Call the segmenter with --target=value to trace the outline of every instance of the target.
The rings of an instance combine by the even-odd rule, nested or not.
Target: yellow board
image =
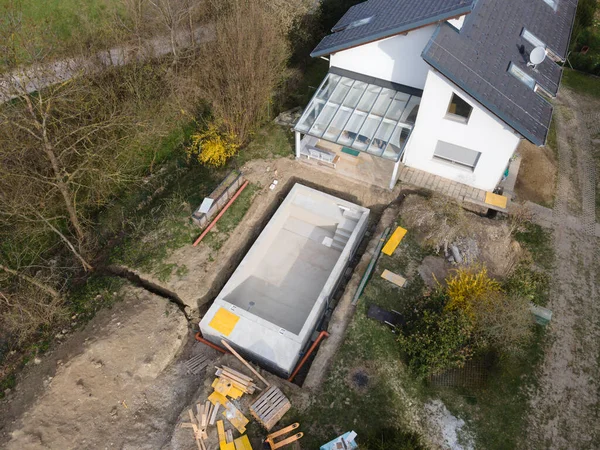
[[[381,277],[400,287],[403,287],[406,282],[406,279],[399,275],[386,269],[385,269],[381,275]]]
[[[245,427],[249,421],[230,401],[225,406],[225,410],[223,414],[228,420],[241,434],[245,433],[246,429]]]
[[[383,248],[382,251],[385,255],[391,256],[407,232],[407,230],[401,227],[397,227],[393,234]]]
[[[228,402],[227,398],[217,392],[214,392],[208,396],[208,400],[215,406],[217,402],[221,404],[221,405],[225,407],[225,406]]]
[[[241,397],[242,396],[244,392],[238,388],[234,386],[232,386],[229,391],[227,395],[231,398],[233,399],[237,399]]]
[[[504,209],[507,207],[507,203],[508,199],[506,196],[495,194],[491,192],[486,192],[486,194],[485,203],[494,206],[499,207]]]
[[[233,399],[239,399],[245,392],[235,386],[231,383],[221,378],[215,378],[211,386],[214,388],[217,393],[223,396],[227,396]]]
[[[240,317],[223,308],[219,308],[219,309],[214,316],[209,325],[211,327],[225,336],[229,336],[235,327]]]
[[[234,440],[235,448],[237,450],[253,450],[250,443],[248,438],[246,434]]]
[[[236,448],[234,442],[227,443],[226,441],[226,437],[224,428],[224,424],[222,420],[218,420],[220,421],[217,421],[217,428],[219,440],[219,444],[220,450],[236,450]]]

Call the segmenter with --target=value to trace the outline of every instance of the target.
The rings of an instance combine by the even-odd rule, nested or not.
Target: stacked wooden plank
[[[253,394],[258,388],[254,383],[252,378],[245,375],[226,366],[217,367],[216,374],[218,378],[213,385],[217,391],[216,385],[218,384],[219,388],[218,392],[226,396],[233,398],[239,398],[243,394]]]
[[[250,412],[255,419],[269,431],[283,416],[291,407],[291,403],[285,396],[280,389],[274,386],[270,386],[254,403],[250,405]]]

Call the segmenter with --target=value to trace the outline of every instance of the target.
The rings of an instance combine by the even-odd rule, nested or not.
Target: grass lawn
[[[88,0],[84,1],[72,0],[22,0],[18,2],[11,0],[0,0],[0,12],[5,17],[11,5],[15,3],[20,6],[20,14],[22,25],[27,32],[28,37],[40,47],[50,50],[55,57],[65,54],[72,46],[85,44],[88,39],[93,38],[102,45],[112,45],[114,39],[107,31],[114,20],[115,11],[120,11],[119,1],[113,0]],[[0,56],[0,71],[6,61]]]
[[[563,74],[562,83],[569,88],[582,95],[588,95],[600,99],[600,77],[590,75],[580,72],[565,68]]]

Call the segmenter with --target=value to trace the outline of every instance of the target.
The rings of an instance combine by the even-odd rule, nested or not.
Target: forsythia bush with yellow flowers
[[[223,132],[218,123],[211,122],[206,129],[197,133],[192,136],[192,142],[187,151],[188,158],[196,157],[200,163],[217,168],[224,166],[228,159],[235,155],[239,148],[234,135],[230,133]]]
[[[450,310],[461,310],[472,319],[474,319],[474,307],[476,302],[485,301],[487,297],[496,293],[501,292],[501,286],[497,281],[489,277],[486,267],[475,268],[461,267],[455,271],[455,275],[446,278],[448,301],[446,308]]]

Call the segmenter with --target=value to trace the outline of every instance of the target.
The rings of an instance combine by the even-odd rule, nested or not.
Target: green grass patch
[[[535,263],[542,268],[548,270],[552,268],[554,263],[554,252],[551,232],[532,222],[525,222],[523,229],[516,232],[514,236],[517,241],[530,252]]]
[[[552,150],[557,162],[558,160],[558,144],[557,135],[556,120],[553,115],[551,122],[548,134],[547,141],[547,146]]]
[[[263,127],[252,136],[252,140],[242,149],[238,153],[230,164],[230,166],[234,166],[240,167],[247,162],[254,159],[267,159],[283,157],[292,157],[294,154],[294,137],[290,130],[286,128],[273,123],[269,123]]]
[[[26,37],[38,47],[50,52],[52,57],[66,55],[71,49],[93,42],[102,46],[106,46],[116,43],[117,36],[109,31],[114,23],[115,13],[123,16],[124,11],[118,1],[112,0],[88,0],[84,1],[72,0],[23,0],[16,2],[9,0],[0,0],[0,10],[3,14],[8,28],[8,12],[13,11],[20,22]],[[16,40],[17,58],[28,58],[21,48],[23,44]],[[12,55],[6,54],[0,57],[0,71],[8,62]]]
[[[570,69],[565,68],[563,74],[562,83],[570,89],[580,94],[597,98],[600,98],[600,77],[590,75]]]

